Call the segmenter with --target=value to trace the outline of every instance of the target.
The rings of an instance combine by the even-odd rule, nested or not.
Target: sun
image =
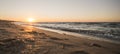
[[[28,18],[28,22],[34,22],[36,20],[33,18]]]

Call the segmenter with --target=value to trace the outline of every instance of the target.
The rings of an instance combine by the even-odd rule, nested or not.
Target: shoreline
[[[32,26],[37,29],[38,29],[42,30],[40,29],[44,30],[57,33],[62,34],[73,36],[87,39],[95,40],[108,42],[118,44],[120,44],[120,42],[118,41],[116,41],[104,38],[98,37],[92,36],[94,35],[81,34],[73,32],[65,31],[53,29],[41,27]],[[25,26],[23,27],[29,26],[31,25],[24,25],[16,23],[15,23],[16,25]]]
[[[78,37],[88,39],[95,40],[108,42],[113,43],[120,44],[120,42],[118,41],[111,40],[103,38],[97,37],[90,35],[85,34],[81,34],[73,32],[65,31],[52,29],[40,27],[35,27],[35,28],[39,29],[48,30],[46,31],[56,32],[56,33],[68,35]]]

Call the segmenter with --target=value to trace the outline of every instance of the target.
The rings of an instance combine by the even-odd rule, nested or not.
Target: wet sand
[[[113,43],[109,42],[102,41],[89,39],[85,38],[76,37],[71,35],[63,34],[61,34],[45,30],[34,28],[30,26],[23,27],[18,25],[16,25],[8,21],[6,21],[0,20],[0,54],[120,54],[120,44]]]

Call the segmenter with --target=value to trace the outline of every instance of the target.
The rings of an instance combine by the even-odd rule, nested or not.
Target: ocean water
[[[111,40],[119,41],[120,43],[120,22],[36,22],[38,23],[33,23],[32,26],[38,27],[42,27],[52,29],[65,31],[81,34],[86,34],[94,37],[103,38]]]
[[[83,22],[85,23],[77,22],[54,22],[50,23],[46,22],[47,23],[43,22],[45,23],[36,23],[32,26],[43,27],[53,29],[61,30],[66,31],[73,32],[81,34],[93,35],[94,36],[102,38],[107,38],[108,39],[120,41],[120,23],[110,22],[105,22],[107,23],[103,22],[100,23],[99,21],[99,23],[95,22],[90,23],[90,22],[87,23]]]

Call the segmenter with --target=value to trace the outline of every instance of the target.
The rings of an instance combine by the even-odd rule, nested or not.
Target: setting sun
[[[28,22],[34,22],[36,20],[33,18],[28,18]]]

